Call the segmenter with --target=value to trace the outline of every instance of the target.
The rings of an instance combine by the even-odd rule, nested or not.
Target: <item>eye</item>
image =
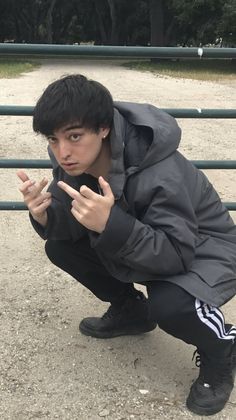
[[[55,144],[57,141],[58,140],[54,137],[52,136],[48,136],[50,137],[47,137],[47,141],[51,144]]]
[[[72,142],[76,142],[80,140],[81,136],[82,135],[78,133],[74,133],[70,135],[69,138]]]

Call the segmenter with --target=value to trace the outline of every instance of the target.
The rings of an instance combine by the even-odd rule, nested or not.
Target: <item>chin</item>
[[[83,174],[84,172],[84,170],[76,168],[72,169],[71,170],[69,169],[66,170],[64,169],[67,174],[71,176],[78,176]]]

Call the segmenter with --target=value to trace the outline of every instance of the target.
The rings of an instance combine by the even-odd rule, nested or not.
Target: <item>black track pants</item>
[[[48,257],[52,262],[64,271],[68,273],[92,292],[99,300],[110,302],[118,300],[120,296],[132,294],[135,290],[132,283],[123,283],[112,277],[103,265],[94,250],[90,247],[88,238],[82,238],[79,242],[73,243],[70,241],[56,241],[50,240],[46,242],[45,250]]]
[[[169,334],[186,342],[195,346],[200,350],[215,357],[227,356],[230,351],[232,343],[236,336],[236,329],[233,325],[226,324],[221,310],[198,300],[183,289],[166,281],[148,282],[147,287],[150,320],[154,320],[158,323],[159,327]],[[111,276],[101,262],[96,253],[89,245],[87,238],[74,243],[67,241],[47,241],[45,249],[48,256],[52,263],[68,273],[82,284],[101,300],[111,302],[121,300],[127,295],[135,294],[135,289],[132,283],[123,283]]]

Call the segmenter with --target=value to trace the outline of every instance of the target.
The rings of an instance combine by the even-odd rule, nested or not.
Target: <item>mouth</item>
[[[72,163],[61,163],[61,166],[65,169],[72,169],[78,165],[79,164],[75,163],[71,162]]]

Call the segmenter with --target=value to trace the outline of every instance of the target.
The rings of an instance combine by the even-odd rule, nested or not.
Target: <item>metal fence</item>
[[[200,59],[204,58],[211,59],[236,59],[236,48],[191,48],[169,47],[133,47],[73,45],[9,44],[0,44],[0,57],[19,56],[29,57],[36,56],[41,58],[62,56],[67,57],[84,57],[82,56],[97,58],[142,58],[191,58]],[[162,109],[166,112],[176,118],[191,118],[232,119],[236,119],[236,109]],[[0,168],[51,168],[50,160],[0,159]],[[193,163],[200,169],[225,169],[229,170],[236,169],[236,160],[210,160],[204,161],[194,160]],[[10,106],[0,105],[0,115],[27,116],[32,116],[34,108],[29,106]],[[0,203],[0,210],[27,210],[25,204],[21,202],[10,202],[4,201]],[[229,202],[224,203],[229,210],[236,211],[236,202]]]

